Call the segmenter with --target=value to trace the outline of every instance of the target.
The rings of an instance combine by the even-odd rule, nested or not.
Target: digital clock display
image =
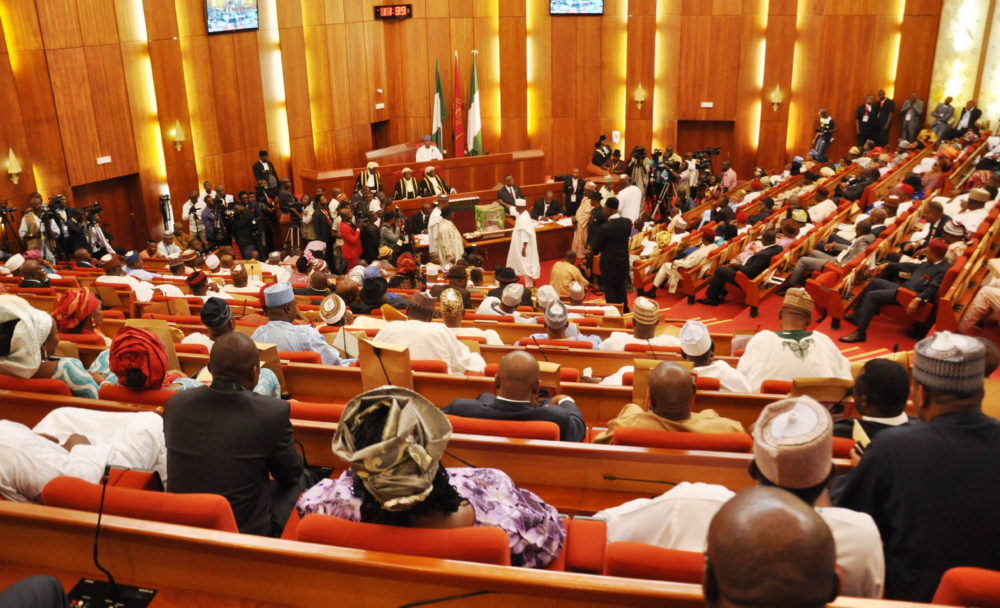
[[[376,20],[391,19],[403,19],[412,17],[412,4],[399,4],[395,5],[374,6],[374,15]]]

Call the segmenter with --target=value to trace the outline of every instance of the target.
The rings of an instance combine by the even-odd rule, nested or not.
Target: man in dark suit
[[[570,176],[563,176],[555,178],[563,182],[564,203],[566,211],[565,216],[573,217],[584,199],[586,180],[579,177],[579,168],[574,168]]]
[[[430,216],[433,210],[434,206],[431,202],[425,202],[421,204],[421,209],[412,216],[409,221],[409,234],[414,235],[424,233],[428,230],[428,224]]]
[[[894,100],[887,98],[884,90],[877,90],[878,100],[876,103],[877,109],[877,118],[879,130],[879,139],[875,142],[880,146],[886,146],[889,140],[889,131],[896,108]]]
[[[879,178],[878,168],[873,168],[862,169],[858,176],[850,180],[846,183],[841,183],[835,191],[835,195],[843,199],[856,201],[860,199],[865,189]]]
[[[624,312],[628,312],[626,285],[629,267],[629,243],[632,227],[632,222],[618,213],[619,202],[617,198],[611,197],[605,203],[605,207],[611,214],[606,223],[600,228],[591,248],[594,254],[600,254],[600,268],[602,276],[602,287],[607,303],[623,303]]]
[[[443,409],[445,414],[463,417],[498,420],[527,421],[548,421],[559,425],[561,441],[583,441],[586,433],[586,427],[580,410],[572,399],[564,395],[556,395],[549,399],[539,399],[539,366],[537,360],[525,351],[515,351],[505,355],[501,360],[495,380],[496,394],[483,393],[474,399],[456,399]]]
[[[272,198],[277,195],[279,180],[274,165],[270,163],[268,151],[264,150],[259,152],[259,159],[252,167],[255,181],[260,182],[265,182],[265,190],[268,196]]]
[[[563,214],[563,210],[559,202],[554,199],[554,193],[551,191],[547,191],[542,199],[540,199],[534,203],[532,210],[530,214],[533,219],[538,219],[544,217],[549,217],[558,216]]]
[[[856,111],[855,122],[857,141],[857,146],[862,149],[866,141],[870,139],[875,141],[879,138],[878,115],[877,109],[873,95],[867,95],[865,103],[859,106]]]
[[[520,187],[514,184],[514,180],[512,175],[509,174],[504,176],[504,186],[497,192],[497,200],[509,207],[513,207],[516,199],[523,198]]]
[[[240,533],[278,536],[305,484],[303,462],[295,446],[287,402],[253,393],[259,374],[259,356],[252,340],[244,334],[232,332],[219,337],[214,343],[208,367],[214,378],[210,386],[179,392],[169,399],[164,409],[163,422],[167,453],[168,491],[175,493],[212,493],[224,495],[230,503]]]
[[[745,264],[732,263],[726,266],[720,266],[713,276],[706,291],[705,298],[699,299],[698,302],[710,306],[718,306],[724,301],[726,293],[725,285],[729,283],[736,283],[735,277],[738,272],[742,272],[751,279],[755,278],[768,268],[773,258],[782,251],[782,247],[776,244],[776,234],[773,228],[768,228],[763,232],[761,241],[764,246],[760,251],[749,258]]]
[[[963,136],[971,129],[975,134],[979,135],[979,129],[976,124],[981,117],[982,112],[976,105],[975,100],[969,100],[963,110],[959,120],[954,127],[945,132],[943,139],[952,139]]]
[[[852,343],[866,341],[866,330],[874,316],[878,313],[881,306],[895,304],[898,290],[904,287],[916,293],[916,297],[910,302],[906,310],[910,314],[915,312],[921,303],[935,302],[941,284],[950,264],[944,259],[948,249],[947,243],[940,239],[934,239],[927,248],[926,262],[920,263],[895,263],[883,264],[875,268],[876,274],[881,274],[886,271],[893,273],[909,272],[910,276],[902,285],[880,277],[871,280],[860,295],[854,316],[846,319],[857,326],[855,331],[840,338],[841,342]]]

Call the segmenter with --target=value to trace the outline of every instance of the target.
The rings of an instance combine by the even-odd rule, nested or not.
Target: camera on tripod
[[[96,216],[102,212],[103,208],[100,202],[95,202],[90,205],[82,208],[82,210],[84,213],[88,222],[95,222]]]
[[[692,156],[696,162],[696,166],[699,172],[703,174],[712,173],[712,167],[713,157],[720,154],[721,148],[717,146],[715,147],[710,147],[692,152]]]
[[[2,201],[0,204],[0,220],[5,224],[11,223],[12,219],[13,213],[17,211],[17,208],[9,204],[8,201]]]

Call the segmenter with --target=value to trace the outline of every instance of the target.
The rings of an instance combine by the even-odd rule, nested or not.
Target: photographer
[[[205,229],[201,216],[205,206],[204,202],[200,200],[199,193],[193,190],[189,194],[189,199],[182,205],[182,221],[188,222],[189,234],[192,239],[205,240]]]
[[[221,246],[229,245],[231,241],[228,234],[224,219],[224,210],[214,197],[210,196],[206,196],[204,200],[206,207],[202,213],[202,220],[205,227],[206,235],[206,247],[211,250]]]
[[[110,254],[114,253],[111,243],[112,238],[111,235],[105,232],[100,220],[101,204],[95,202],[94,204],[82,209],[86,216],[86,223],[84,229],[84,233],[88,248],[94,257],[99,259],[106,254]]]
[[[36,192],[29,194],[28,207],[23,212],[18,232],[24,244],[25,250],[43,250],[45,238],[43,227],[43,220],[44,208],[42,196]],[[57,233],[59,229],[54,222],[50,222],[49,230],[53,233]]]
[[[257,251],[259,238],[257,221],[252,211],[247,208],[247,196],[246,192],[240,192],[239,199],[235,202],[230,225],[233,238],[236,242],[243,259],[251,259]]]
[[[626,165],[627,169],[626,173],[630,178],[632,183],[639,188],[641,192],[645,195],[649,182],[650,168],[652,163],[650,159],[646,157],[646,152],[645,147],[641,145],[636,145],[632,151],[631,156]]]

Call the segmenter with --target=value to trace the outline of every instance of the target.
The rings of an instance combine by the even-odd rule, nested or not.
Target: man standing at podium
[[[418,148],[416,154],[415,162],[428,162],[432,161],[443,160],[443,156],[440,150],[437,146],[432,144],[432,139],[430,135],[425,135],[423,139],[424,145]]]
[[[507,259],[507,266],[513,269],[517,275],[523,277],[528,288],[532,287],[540,275],[540,266],[536,235],[532,219],[526,207],[526,202],[524,198],[519,198],[514,201],[517,217],[511,237],[511,243]]]

